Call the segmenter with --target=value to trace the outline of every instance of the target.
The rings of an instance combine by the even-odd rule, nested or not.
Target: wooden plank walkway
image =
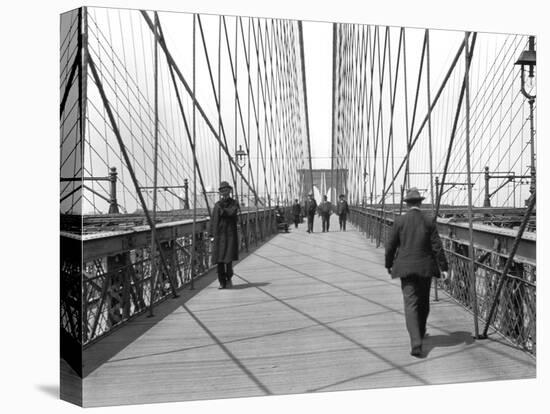
[[[315,234],[306,234],[304,225],[288,234],[280,234],[239,262],[235,268],[234,289],[218,290],[215,275],[211,274],[200,279],[196,290],[183,292],[180,298],[167,301],[157,308],[154,318],[141,317],[90,347],[84,354],[83,402],[85,406],[113,405],[345,390],[526,378],[535,378],[536,360],[511,346],[494,333],[485,341],[472,340],[472,316],[441,292],[439,302],[432,301],[427,337],[424,347],[428,357],[419,360],[410,356],[399,282],[390,279],[383,266],[383,249],[377,249],[352,227],[346,232],[337,232],[337,219],[333,216],[331,233],[321,233],[318,218]]]

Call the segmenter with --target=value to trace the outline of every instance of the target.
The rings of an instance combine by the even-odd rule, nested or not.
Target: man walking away
[[[327,201],[327,196],[325,195],[323,196],[323,200],[319,205],[318,209],[319,211],[319,215],[321,216],[322,220],[322,231],[324,232],[329,232],[330,215],[332,211],[332,205],[331,203]]]
[[[346,231],[346,226],[347,216],[349,212],[349,207],[344,195],[345,194],[340,194],[339,199],[339,201],[337,207],[337,215],[339,216],[339,220],[340,230]]]
[[[305,210],[306,210],[307,217],[308,233],[313,233],[313,229],[314,217],[317,210],[317,205],[316,201],[313,196],[313,193],[310,192],[308,195],[308,199],[306,202]]]
[[[385,266],[393,278],[400,278],[404,304],[406,326],[410,337],[411,349],[411,355],[418,357],[422,356],[422,341],[426,333],[426,324],[429,312],[429,296],[432,277],[440,277],[441,270],[446,278],[448,265],[434,219],[420,210],[421,203],[424,199],[416,188],[411,188],[404,199],[408,209],[407,213],[396,218],[394,222],[389,241],[386,246],[385,257]]]
[[[220,200],[215,204],[210,222],[210,234],[213,238],[212,255],[212,262],[217,264],[218,281],[220,285],[218,289],[223,289],[232,287],[232,278],[233,274],[232,261],[238,260],[238,238],[237,225],[239,209],[239,205],[237,201],[230,196],[232,189],[228,182],[222,181],[219,188],[220,196]]]
[[[298,200],[299,199],[295,199],[295,202],[292,207],[292,211],[295,227],[296,228],[298,228],[298,225],[300,221],[301,210],[301,206]]]

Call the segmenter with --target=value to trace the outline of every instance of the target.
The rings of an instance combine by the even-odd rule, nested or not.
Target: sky
[[[332,47],[332,23],[307,22],[303,22],[306,76],[308,102],[310,137],[312,157],[312,165],[314,169],[330,168],[332,129],[332,68],[333,64]]]

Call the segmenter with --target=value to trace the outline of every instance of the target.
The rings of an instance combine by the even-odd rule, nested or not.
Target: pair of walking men
[[[313,233],[313,227],[314,217],[317,211],[322,220],[322,232],[329,232],[330,216],[334,209],[331,203],[327,199],[327,195],[323,196],[323,201],[318,206],[314,198],[312,193],[308,193],[308,200],[306,203],[306,210],[308,221],[308,233]],[[347,216],[349,212],[349,207],[344,195],[342,193],[339,197],[339,201],[337,205],[336,212],[339,217],[340,230],[346,231]]]

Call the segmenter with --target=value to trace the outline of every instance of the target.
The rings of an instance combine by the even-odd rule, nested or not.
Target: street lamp
[[[243,194],[243,185],[242,170],[246,164],[246,158],[248,154],[242,149],[242,145],[239,145],[239,149],[236,151],[235,156],[237,161],[237,165],[238,165],[241,172],[241,188],[240,192],[241,198],[241,205],[245,204],[244,203]]]
[[[523,51],[520,56],[515,65],[520,65],[521,92],[528,101],[530,109],[529,117],[530,121],[530,137],[531,159],[531,164],[530,169],[531,175],[530,192],[532,196],[536,187],[535,153],[534,144],[534,103],[536,96],[528,93],[525,89],[525,66],[528,66],[529,71],[527,76],[532,80],[534,76],[534,68],[536,65],[535,36],[529,36],[528,49]]]
[[[364,184],[363,191],[363,207],[366,207],[367,191],[367,181],[368,173],[365,168],[363,172],[363,180]]]

